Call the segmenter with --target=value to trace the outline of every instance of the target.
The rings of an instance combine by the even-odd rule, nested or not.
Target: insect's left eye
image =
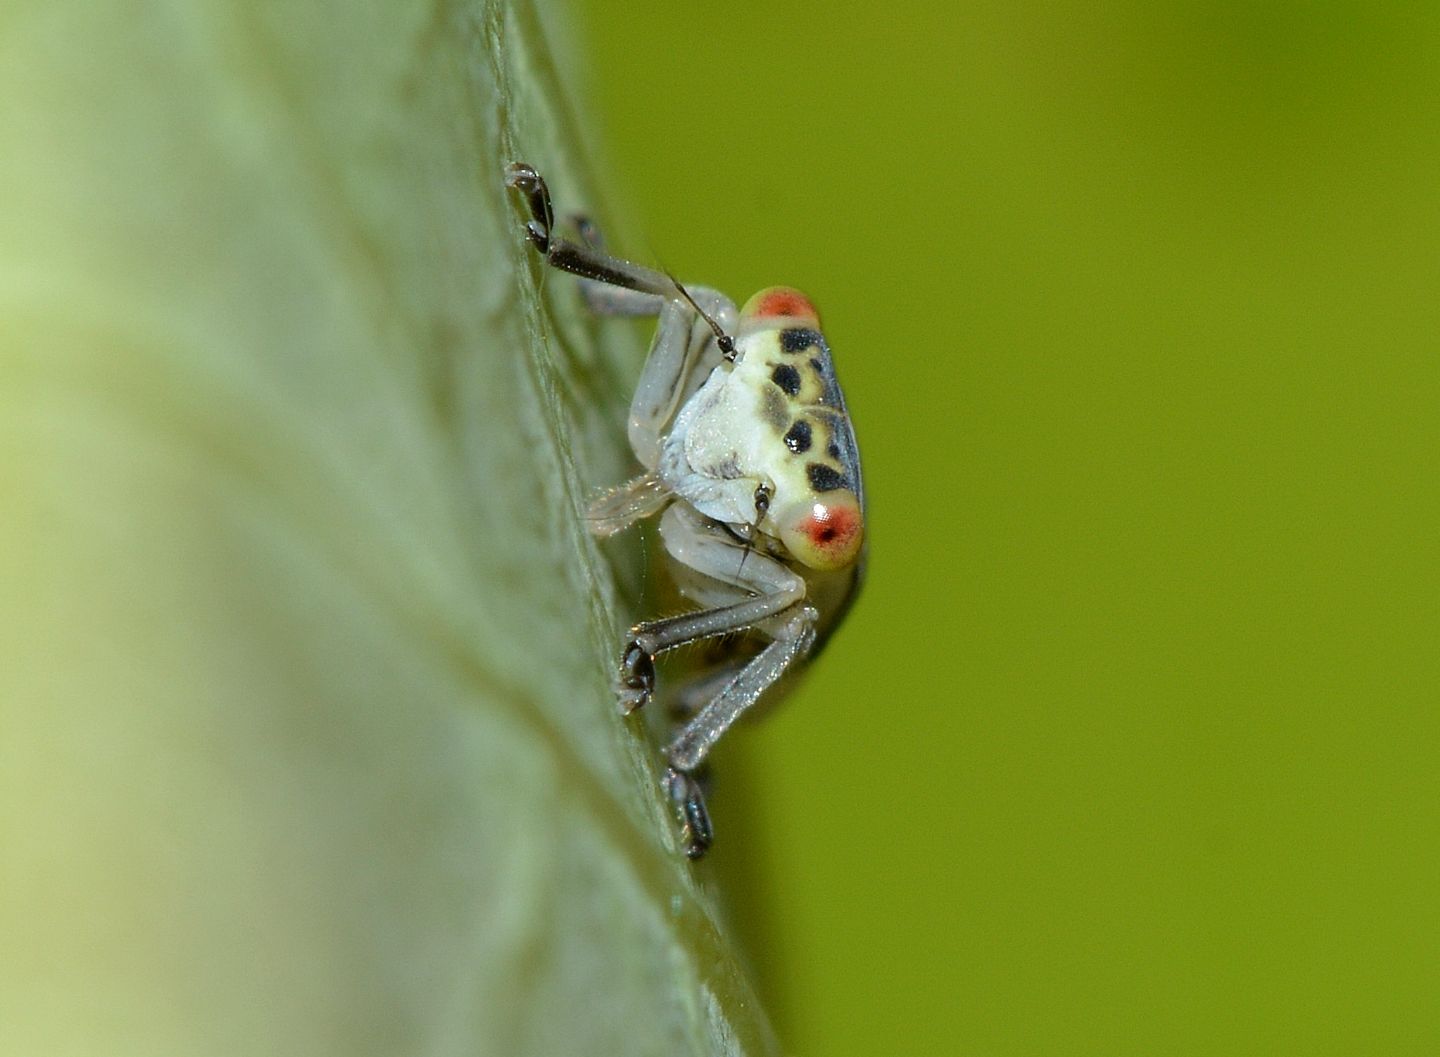
[[[792,319],[815,326],[819,326],[819,317],[815,306],[805,294],[793,288],[776,286],[764,289],[752,296],[741,309],[742,317],[748,319]]]

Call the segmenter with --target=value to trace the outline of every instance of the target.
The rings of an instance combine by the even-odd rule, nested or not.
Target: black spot
[[[789,450],[797,454],[806,452],[810,449],[812,442],[812,430],[810,424],[801,418],[795,421],[784,435],[783,439]]]
[[[827,453],[829,457],[837,461],[839,461],[841,457],[841,453],[837,444],[832,440],[827,447]]]
[[[823,376],[824,372],[823,362],[818,358],[810,358],[809,365],[813,371],[814,370],[817,375]]]
[[[783,351],[787,353],[798,353],[820,342],[822,336],[816,331],[809,328],[788,328],[781,331],[780,338]]]
[[[801,385],[801,378],[799,373],[793,366],[782,364],[774,368],[771,377],[772,382],[788,395],[792,397],[798,395]]]
[[[844,475],[832,468],[820,463],[809,463],[806,468],[807,478],[814,491],[822,493],[848,487],[848,483]]]

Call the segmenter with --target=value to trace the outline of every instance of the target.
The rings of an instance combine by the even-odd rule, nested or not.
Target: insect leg
[[[588,309],[597,316],[620,317],[657,317],[667,299],[675,299],[676,293],[666,296],[609,284],[595,279],[580,278],[579,287]],[[582,243],[587,248],[598,253],[605,253],[604,241],[596,224],[586,214],[572,213],[567,218],[579,235]]]
[[[673,283],[670,291],[663,295],[611,284],[602,280],[581,277],[579,285],[588,308],[595,315],[621,317],[657,317],[667,300],[686,300]],[[739,315],[732,300],[714,289],[686,284],[685,290],[704,313],[719,323],[727,332],[733,330]],[[569,213],[567,217],[568,222],[580,236],[581,243],[586,250],[599,254],[605,254],[604,242],[597,226],[591,218],[581,213]]]
[[[632,398],[628,428],[629,442],[643,465],[652,470],[658,460],[661,433],[685,399],[697,389],[722,356],[710,320],[730,334],[739,318],[734,302],[716,290],[704,287],[686,288],[687,299],[673,283],[669,297],[582,277],[579,284],[588,308],[596,315],[634,317],[659,316],[656,333]],[[588,218],[572,218],[590,248],[599,250],[598,233]]]
[[[592,245],[559,237],[554,233],[555,216],[548,189],[542,177],[529,163],[515,162],[506,169],[506,184],[522,194],[531,217],[526,226],[527,238],[545,258],[549,265],[589,279],[670,299],[677,294],[674,281],[664,273],[615,257]]]
[[[698,389],[722,358],[714,335],[709,326],[685,300],[670,299],[660,309],[656,333],[632,398],[628,423],[628,435],[632,448],[644,466],[654,469],[658,462],[662,434],[683,402]],[[703,287],[688,291],[697,305],[723,328],[732,329],[739,314],[732,301],[718,292]]]
[[[805,582],[800,576],[774,560],[751,549],[683,503],[670,505],[662,518],[660,532],[667,551],[681,565],[727,585],[741,589],[749,596],[738,602],[642,623],[632,629],[632,636],[622,654],[617,690],[621,710],[627,713],[646,704],[654,690],[654,656],[686,643],[749,629],[793,607],[805,597]]]
[[[587,526],[593,536],[606,538],[626,529],[638,521],[657,513],[670,499],[672,494],[655,473],[647,472],[598,496],[588,504],[586,515]]]
[[[672,279],[672,289],[665,295],[614,285],[603,280],[580,277],[579,286],[589,309],[596,315],[626,317],[651,317],[659,315],[666,301],[687,300]],[[733,330],[739,314],[732,300],[712,288],[685,284],[684,291],[705,314],[719,323],[727,332]],[[568,218],[579,234],[585,248],[596,253],[604,253],[604,246],[597,225],[585,214],[571,213]]]
[[[695,716],[701,708],[732,682],[748,662],[744,660],[723,662],[716,667],[693,677],[675,690],[667,705],[667,713],[677,723],[677,727]]]
[[[774,641],[768,645],[722,688],[718,694],[678,732],[665,751],[669,764],[663,782],[679,817],[685,854],[692,859],[701,859],[713,841],[713,831],[699,774],[712,747],[734,723],[799,658],[804,656],[814,643],[817,611],[804,605],[785,624]]]
[[[662,784],[681,821],[682,841],[687,857],[699,859],[711,844],[713,832],[705,802],[709,786],[708,767],[703,766],[690,772],[682,772],[667,766]],[[697,676],[676,690],[668,708],[669,714],[680,724],[691,718],[722,689],[733,681],[746,662],[742,661],[724,661],[715,668]]]
[[[697,388],[710,368],[720,361],[716,336],[708,318],[726,334],[732,333],[739,314],[732,300],[717,291],[702,287],[681,289],[670,275],[610,255],[600,247],[596,228],[582,217],[577,224],[582,241],[572,241],[556,236],[554,210],[546,184],[535,168],[520,161],[507,168],[506,183],[521,193],[531,217],[526,224],[527,239],[544,255],[549,265],[582,277],[582,293],[596,314],[628,316],[659,315],[658,329],[632,401],[628,432],[632,447],[644,467],[653,471],[658,461],[659,436],[683,399]]]
[[[776,638],[747,665],[695,716],[677,734],[667,749],[667,757],[673,769],[685,773],[692,772],[702,764],[711,749],[743,712],[780,678],[793,662],[806,654],[814,642],[817,611],[808,606],[803,606],[778,630]]]
[[[686,856],[693,860],[701,858],[713,843],[713,829],[700,785],[694,776],[667,767],[663,780],[663,785],[681,820],[681,837]]]

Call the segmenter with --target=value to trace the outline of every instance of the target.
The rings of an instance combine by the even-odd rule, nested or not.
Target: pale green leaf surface
[[[0,1052],[41,1054],[638,1054],[774,1052],[774,1043],[695,875],[675,850],[647,739],[615,717],[606,679],[637,582],[633,552],[597,550],[578,517],[586,491],[627,471],[620,418],[639,349],[580,318],[571,285],[542,278],[527,255],[499,171],[514,156],[541,163],[567,201],[593,198],[551,52],[561,18],[525,4],[94,3],[11,5],[0,17],[0,622]]]

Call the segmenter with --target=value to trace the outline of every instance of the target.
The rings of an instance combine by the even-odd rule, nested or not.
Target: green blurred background
[[[618,249],[744,297],[768,283],[799,284],[820,303],[865,452],[872,560],[864,601],[797,697],[718,755],[716,877],[788,1045],[804,1054],[1432,1054],[1440,1050],[1440,686],[1435,467],[1440,353],[1440,6],[1363,3],[945,3],[711,6],[590,0],[594,134],[627,224],[611,235]]]

